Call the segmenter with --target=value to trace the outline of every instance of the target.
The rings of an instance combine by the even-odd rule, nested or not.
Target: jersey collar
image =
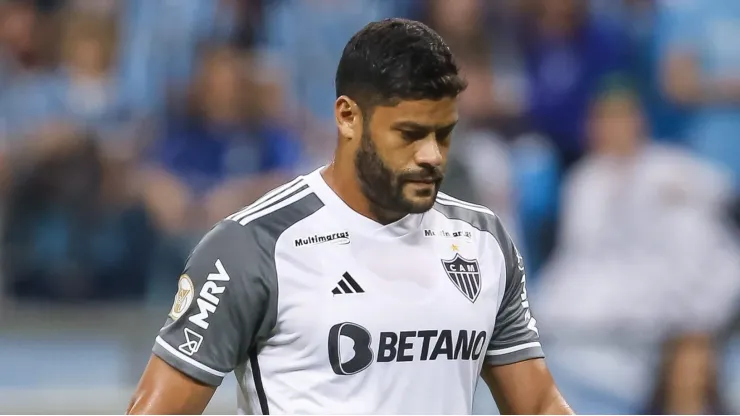
[[[327,207],[331,209],[333,214],[339,215],[352,231],[373,235],[377,237],[387,237],[391,238],[403,236],[411,232],[418,230],[421,224],[423,214],[408,214],[402,218],[392,223],[385,225],[379,223],[359,213],[347,205],[328,185],[322,177],[321,173],[327,166],[322,166],[305,177],[306,181],[312,189]]]

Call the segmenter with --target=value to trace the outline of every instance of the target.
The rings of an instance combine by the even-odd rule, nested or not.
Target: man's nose
[[[427,165],[437,167],[441,166],[443,163],[443,157],[442,150],[437,140],[431,135],[429,137],[419,142],[419,146],[415,156],[417,165]]]

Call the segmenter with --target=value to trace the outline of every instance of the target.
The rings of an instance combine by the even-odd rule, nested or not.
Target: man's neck
[[[389,224],[399,219],[403,216],[396,213],[391,213],[374,206],[367,197],[363,193],[353,164],[337,162],[339,158],[335,157],[334,161],[327,166],[321,173],[322,177],[327,184],[351,209],[368,218],[381,224]]]

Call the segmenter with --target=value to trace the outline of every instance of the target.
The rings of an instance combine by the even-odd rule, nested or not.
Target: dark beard
[[[441,170],[431,166],[418,172],[410,172],[394,173],[384,162],[378,153],[370,134],[369,129],[365,125],[360,146],[355,156],[355,166],[362,192],[370,202],[370,208],[374,215],[382,222],[392,222],[409,213],[422,213],[431,209],[443,176]],[[434,198],[430,198],[431,203],[418,203],[406,198],[403,193],[403,186],[406,181],[430,177],[437,179],[434,191]]]

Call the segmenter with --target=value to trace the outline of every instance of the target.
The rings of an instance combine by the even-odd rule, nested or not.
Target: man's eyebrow
[[[457,124],[457,120],[453,122],[445,125],[431,125],[410,121],[403,121],[395,123],[392,126],[393,129],[404,130],[416,130],[433,131],[437,131],[451,129]]]

